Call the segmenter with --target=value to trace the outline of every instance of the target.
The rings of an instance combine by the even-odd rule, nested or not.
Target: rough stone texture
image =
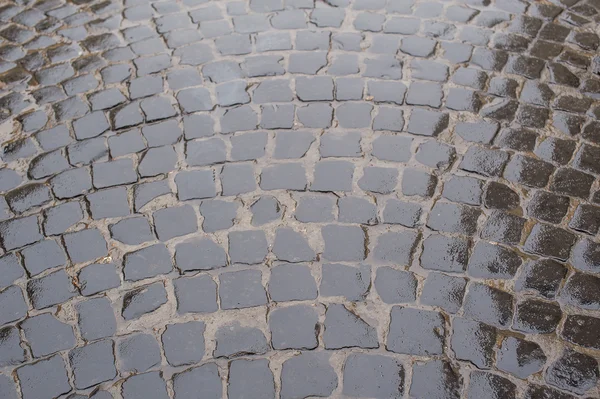
[[[600,149],[599,11],[598,0],[476,0],[433,2],[426,0],[74,0],[6,1],[0,6],[0,354],[0,397],[94,399],[365,397],[570,399],[600,397],[598,382],[600,299]]]

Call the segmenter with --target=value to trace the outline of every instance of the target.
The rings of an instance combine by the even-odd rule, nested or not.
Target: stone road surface
[[[0,399],[164,399],[352,397],[384,398],[561,399],[600,397],[600,76],[599,46],[600,0],[465,0],[443,1],[385,0],[4,0],[0,8],[0,139],[2,143],[0,181]]]

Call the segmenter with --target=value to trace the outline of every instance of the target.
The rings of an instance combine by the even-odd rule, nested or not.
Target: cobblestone
[[[434,3],[422,0],[159,0],[33,1],[9,0],[0,7],[0,365],[0,397],[25,399],[373,397],[573,399],[598,397],[600,218],[599,78],[597,65],[599,2],[592,0],[552,0],[548,2],[471,0]]]

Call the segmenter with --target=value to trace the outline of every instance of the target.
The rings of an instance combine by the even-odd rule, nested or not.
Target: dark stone
[[[546,386],[536,385],[531,384],[525,394],[525,399],[574,399],[574,397],[570,395]]]
[[[425,239],[423,243],[423,250],[420,261],[421,267],[428,269],[452,272],[462,272],[466,269],[468,258],[468,254],[469,242],[464,239],[456,237],[449,237],[438,234],[432,234]]]
[[[69,359],[74,377],[74,384],[77,389],[85,389],[106,381],[113,379],[117,374],[113,351],[114,343],[110,340],[103,340],[74,349],[69,352]]]
[[[494,349],[496,345],[497,335],[496,328],[483,323],[462,318],[455,317],[452,324],[453,330],[451,345],[452,349],[456,355],[457,359],[471,362],[478,368],[483,369],[487,369],[491,368],[494,358]]]
[[[540,346],[536,343],[512,337],[505,338],[497,352],[497,367],[501,370],[512,374],[519,378],[524,379],[533,374],[541,370],[545,363],[547,358]]]
[[[566,167],[564,168],[559,168],[556,172],[553,180],[550,185],[550,190],[560,194],[583,198],[588,198],[591,186],[594,181],[594,177],[588,174]]]
[[[576,272],[567,281],[561,292],[560,297],[565,303],[585,309],[594,310],[600,309],[600,302],[595,294],[600,286],[600,278],[593,275]]]
[[[600,337],[598,333],[600,325],[600,319],[589,316],[579,315],[568,315],[565,321],[561,335],[565,339],[571,342],[584,347],[594,349],[600,348]]]
[[[269,350],[266,338],[263,332],[257,328],[251,327],[243,327],[238,321],[219,327],[215,334],[216,347],[213,353],[213,357],[226,357],[233,358],[241,355],[262,354]]]
[[[510,399],[516,398],[516,385],[509,380],[496,374],[480,371],[473,371],[470,376],[470,381],[468,391],[467,390],[469,397],[487,399],[503,398]]]
[[[600,256],[600,245],[588,239],[581,239],[574,247],[572,251],[571,262],[573,266],[580,270],[585,271],[598,272],[598,260]]]
[[[522,260],[517,253],[501,246],[480,241],[475,246],[469,260],[468,267],[468,272],[470,276],[487,279],[510,279],[514,277],[518,269],[522,265]]]
[[[600,208],[596,206],[584,204],[580,204],[576,209],[574,215],[569,223],[569,227],[576,230],[588,233],[592,235],[596,234],[600,228]]]
[[[528,333],[539,333],[543,334],[552,333],[557,327],[562,315],[561,309],[559,305],[555,303],[542,301],[533,299],[528,299],[518,303],[515,318],[513,325],[513,329]]]
[[[472,283],[465,298],[464,307],[464,314],[468,317],[500,328],[506,327],[510,324],[513,313],[513,296],[507,292],[479,283]]]
[[[413,397],[432,398],[441,398],[456,399],[460,398],[460,392],[462,389],[462,377],[453,368],[449,362],[441,360],[432,360],[425,362],[418,362],[413,365],[412,381],[409,394]]]
[[[472,235],[475,233],[477,221],[481,211],[475,208],[455,204],[451,203],[437,202],[432,209],[430,216],[427,222],[427,226],[434,230],[439,231]]]
[[[548,63],[548,69],[550,73],[550,82],[552,83],[564,85],[574,87],[578,87],[580,83],[580,79],[569,70],[568,68],[561,64],[555,63]]]
[[[562,139],[551,137],[547,137],[541,142],[535,150],[535,154],[546,161],[558,163],[564,165],[568,163],[572,156],[575,149],[575,141]]]
[[[558,291],[562,281],[567,274],[567,270],[564,266],[557,262],[549,259],[542,259],[535,261],[530,261],[525,264],[524,269],[515,284],[515,291],[532,291],[538,293],[543,296],[550,299],[554,297]]]
[[[533,228],[524,245],[525,251],[532,253],[556,258],[560,260],[565,260],[569,258],[570,249],[575,243],[576,237],[571,233],[563,229],[543,224],[536,224]]]
[[[493,176],[499,176],[502,172],[507,162],[509,157],[506,152],[498,150],[491,150],[479,147],[473,146],[468,149],[459,165],[460,169],[490,177]]]
[[[161,362],[160,350],[157,341],[152,335],[139,333],[128,336],[121,341],[118,346],[119,361],[120,365],[120,370],[124,372],[131,372],[142,373],[153,367]]]
[[[563,352],[559,358],[546,370],[545,379],[549,384],[564,390],[578,394],[582,394],[596,386],[599,378],[598,363],[594,358],[567,348]]]
[[[379,344],[375,328],[366,323],[364,320],[341,304],[332,304],[328,306],[325,316],[323,340],[326,349],[337,349],[350,347],[373,348],[379,347]],[[315,325],[318,319],[315,316]],[[315,337],[315,347],[317,343]]]
[[[124,293],[123,300],[122,315],[125,320],[130,320],[138,318],[146,314],[154,311],[167,302],[167,294],[162,282],[156,282]]]
[[[355,397],[374,397],[397,398],[402,396],[404,392],[404,366],[397,360],[388,356],[360,353],[355,353],[348,356],[343,368],[343,394]]]

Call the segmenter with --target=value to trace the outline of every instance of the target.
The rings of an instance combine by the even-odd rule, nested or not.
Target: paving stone
[[[360,397],[381,397],[394,398],[401,397],[404,391],[404,367],[399,361],[388,356],[358,353],[353,353],[347,357],[343,370],[343,393],[346,395]]]
[[[117,274],[115,265],[111,264],[96,263],[85,267],[79,272],[78,279],[81,284],[80,289],[81,293],[86,296],[95,294],[107,290],[118,287],[120,284],[120,279]]]
[[[464,307],[464,315],[473,319],[501,328],[507,326],[511,321],[513,313],[513,297],[507,292],[478,283],[472,283],[469,287],[465,298]]]
[[[109,187],[123,184],[132,183],[137,181],[137,175],[133,167],[133,163],[132,159],[125,158],[113,161],[94,164],[92,168],[92,176],[94,187],[99,188]]]
[[[282,211],[281,206],[275,197],[269,196],[261,196],[258,200],[251,205],[250,210],[252,213],[252,225],[259,226],[268,223],[281,217]]]
[[[498,350],[497,366],[500,369],[523,379],[534,373],[540,371],[546,362],[547,358],[540,346],[536,343],[512,337],[508,337],[502,342],[502,346]]]
[[[138,281],[147,278],[154,277],[160,274],[166,274],[170,272],[173,267],[171,259],[171,255],[164,244],[157,244],[132,252],[128,253],[123,256],[124,260],[123,270],[125,279],[131,281]],[[127,220],[134,220],[132,219],[124,219]]]
[[[575,236],[569,232],[563,229],[544,224],[536,224],[533,228],[524,245],[524,249],[528,252],[547,256],[562,260],[566,260],[569,256],[570,249],[575,244]]]
[[[395,303],[403,303],[414,302],[416,298],[417,281],[413,273],[401,270],[397,270],[390,267],[382,267],[377,269],[376,278],[374,282],[379,297],[386,303],[394,304]]]
[[[575,273],[568,279],[560,294],[560,298],[565,302],[571,305],[585,309],[595,310],[600,308],[600,302],[594,297],[593,293],[596,287],[600,285],[600,278],[588,274],[580,273]]]
[[[354,166],[351,162],[343,161],[320,161],[315,165],[314,179],[310,189],[313,191],[352,191],[352,182],[354,171]]]
[[[34,308],[41,309],[64,302],[77,295],[76,289],[68,275],[62,269],[42,277],[29,280],[27,284],[27,292],[33,304]]]
[[[245,308],[263,305],[267,303],[266,293],[261,281],[262,272],[256,270],[243,270],[241,271],[224,273],[219,276],[220,283],[219,296],[222,309],[236,309]]]
[[[110,337],[116,333],[116,321],[110,300],[105,297],[101,297],[78,303],[76,307],[79,315],[78,324],[81,335],[88,342],[101,338]]]
[[[222,382],[219,376],[219,372],[215,363],[208,363],[199,367],[191,368],[180,373],[175,374],[173,378],[173,389],[177,397],[189,398],[201,393],[202,397],[218,399],[222,393]]]
[[[600,320],[591,316],[575,315],[569,315],[565,321],[562,333],[562,337],[571,342],[583,347],[595,349],[600,346],[597,335],[599,335],[594,332],[597,331],[598,324]]]
[[[432,209],[427,225],[432,229],[438,231],[454,233],[458,233],[466,235],[474,235],[476,228],[477,220],[480,214],[478,209],[451,203],[437,202]]]
[[[452,367],[449,362],[441,360],[432,360],[425,362],[421,362],[413,364],[413,377],[410,389],[410,395],[416,397],[459,398],[462,387],[462,379],[458,373]]]
[[[289,398],[314,396],[325,397],[329,396],[338,385],[338,378],[329,362],[329,355],[322,353],[304,353],[286,360],[282,366],[281,398]],[[305,383],[310,381],[310,385]]]
[[[98,219],[125,216],[130,213],[129,204],[127,196],[127,190],[122,187],[110,188],[112,189],[101,190],[86,196],[87,201],[88,201],[91,214],[93,219]],[[75,221],[75,217],[73,217],[72,221]]]
[[[437,312],[396,306],[392,308],[391,315],[390,329],[387,338],[386,348],[393,352],[405,354],[420,355],[432,355],[442,353],[444,330],[444,323],[442,315]]]
[[[452,201],[458,202],[470,205],[480,205],[483,192],[483,181],[478,179],[466,176],[451,176],[450,179],[445,182],[443,187],[442,196]]]
[[[517,216],[498,211],[494,211],[490,216],[486,222],[481,233],[481,237],[485,239],[501,243],[514,245],[518,244],[521,240],[522,231],[524,227],[526,220]],[[505,254],[506,258],[511,258],[511,255]]]
[[[107,254],[107,246],[106,241],[101,232],[97,229],[85,229],[77,232],[69,233],[63,236],[64,243],[69,257],[73,263],[82,263],[100,258]]]
[[[229,256],[232,262],[236,263],[255,264],[263,262],[268,252],[267,253],[268,246],[264,232],[258,231],[237,231],[229,233]]]
[[[386,204],[382,214],[384,223],[391,224],[400,224],[406,227],[416,227],[419,223],[422,211],[421,206],[415,203],[412,203],[391,199],[386,202]]]
[[[473,397],[488,398],[500,397],[505,398],[516,398],[516,385],[509,380],[496,374],[480,371],[472,371],[468,391],[468,395]]]
[[[218,307],[217,302],[217,290],[216,283],[207,275],[200,275],[196,277],[182,278],[174,280],[175,293],[177,300],[177,308],[179,313],[209,313],[217,311]]]
[[[17,399],[17,392],[15,384],[12,378],[2,375],[0,378],[0,394],[2,394],[2,397],[9,399]]]
[[[275,387],[273,374],[269,367],[269,361],[265,359],[259,359],[251,360],[241,359],[232,361],[229,366],[229,379],[227,388],[228,396],[232,398],[240,399],[246,396],[266,398],[275,397]]]
[[[559,168],[555,173],[553,180],[550,184],[550,190],[555,192],[561,194],[583,198],[587,198],[589,195],[589,190],[594,179],[591,175],[569,168]]]
[[[357,268],[351,266],[347,266],[339,264],[323,264],[322,269],[322,278],[320,286],[321,295],[326,296],[344,296],[347,300],[354,301],[363,300],[368,293],[370,282],[370,268],[365,265],[361,265]]]
[[[421,294],[421,303],[433,306],[437,306],[451,313],[456,313],[462,305],[466,284],[466,278],[450,276],[440,273],[430,273],[426,281]]]
[[[269,349],[266,338],[262,331],[257,328],[241,326],[239,322],[234,322],[220,327],[215,334],[216,344],[216,348],[212,355],[216,358],[219,357],[227,357],[229,358],[236,357],[242,354],[263,354]]]
[[[238,202],[231,202],[216,200],[211,200],[209,201],[203,201],[200,207],[200,213],[203,217],[202,227],[205,232],[212,232],[229,228],[233,226],[237,215]]]
[[[549,384],[564,390],[578,394],[583,394],[596,385],[599,378],[598,364],[595,359],[587,355],[575,351],[571,349],[565,349],[557,360],[549,366],[545,374],[545,379]]]
[[[125,219],[109,226],[112,238],[120,242],[130,245],[138,245],[148,241],[151,241],[155,239],[152,233],[150,224],[148,222],[144,217],[133,217],[135,218]]]
[[[75,388],[85,389],[111,379],[115,377],[117,373],[114,365],[115,361],[113,350],[114,345],[112,341],[108,340],[103,340],[74,349],[69,352],[69,361],[73,370]]]
[[[21,251],[24,265],[30,276],[37,275],[45,270],[59,266],[63,266],[66,262],[66,256],[61,246],[55,240],[43,240],[28,247]]]
[[[134,375],[126,379],[121,386],[121,393],[124,399],[141,399],[145,397],[152,396],[158,399],[168,399],[166,384],[162,377],[162,372],[157,371]]]
[[[25,272],[21,264],[20,260],[15,253],[8,253],[0,258],[0,267],[3,271],[3,275],[0,278],[0,288],[4,288],[8,286],[21,277],[24,276]]]
[[[373,251],[373,256],[377,261],[389,263],[391,262],[398,265],[409,265],[411,262],[414,250],[417,243],[418,236],[414,233],[409,231],[404,231],[400,232],[388,232],[384,233],[377,239],[377,243]]]
[[[365,233],[361,228],[346,226],[329,225],[322,228],[321,230],[325,246],[323,258],[334,261],[353,261],[362,260],[367,256],[364,249],[366,236]]]
[[[16,373],[21,385],[21,392],[24,398],[31,399],[40,399],[51,395],[57,397],[71,391],[64,361],[59,355],[42,360],[36,363],[30,364],[17,369]]]
[[[205,347],[203,333],[204,335],[205,326],[204,322],[198,321],[192,321],[187,323],[171,324],[167,325],[165,332],[162,335],[162,341],[167,361],[173,366],[177,366],[198,363],[204,355]]]
[[[446,129],[448,125],[449,118],[448,114],[416,108],[412,110],[409,120],[408,132],[413,134],[427,136],[436,136]]]
[[[373,348],[379,347],[379,344],[375,328],[368,324],[356,314],[348,310],[344,305],[338,304],[332,304],[328,306],[325,316],[323,340],[326,349],[337,349],[350,347]]]
[[[427,198],[432,196],[437,184],[437,178],[433,175],[417,169],[405,169],[402,176],[402,181],[401,185],[403,194],[407,196],[419,196]]]
[[[271,299],[275,301],[289,301],[298,300],[315,299],[317,295],[317,288],[314,278],[310,273],[310,269],[304,265],[283,264],[272,269],[268,288]]]
[[[296,220],[304,223],[317,222],[332,222],[334,218],[333,213],[334,202],[332,198],[325,196],[303,196],[298,199],[295,215]]]
[[[18,365],[26,361],[25,350],[20,345],[21,341],[18,329],[14,327],[6,327],[0,330],[0,336],[3,340],[0,344],[0,364],[3,366],[7,366]]]
[[[317,338],[318,326],[318,316],[315,310],[307,305],[295,305],[290,307],[278,308],[272,311],[269,316],[269,326],[271,333],[272,344],[274,349],[314,349],[318,344]]]
[[[555,331],[562,316],[561,308],[558,304],[532,299],[528,299],[517,304],[515,319],[513,325],[514,330],[530,333],[550,333]]]
[[[183,271],[198,270],[205,270],[227,266],[227,259],[223,248],[210,239],[205,238],[203,239],[184,242],[176,245],[175,250],[175,262],[178,268]]]
[[[494,349],[496,345],[497,335],[496,328],[486,324],[462,318],[455,317],[452,324],[453,330],[451,342],[451,346],[457,357],[457,359],[471,362],[480,369],[490,369],[494,361]]]
[[[159,347],[155,338],[149,334],[138,333],[128,336],[119,342],[117,351],[119,358],[119,362],[121,371],[130,371],[142,373],[159,364],[161,360]]]
[[[158,237],[161,241],[166,241],[176,237],[193,233],[197,231],[197,219],[196,214],[190,205],[185,205],[173,207],[165,208],[155,211],[153,215],[156,233]]]
[[[573,266],[582,271],[587,271],[596,272],[597,259],[600,254],[600,246],[596,243],[588,239],[581,239],[573,248],[571,258]]]
[[[382,194],[386,194],[390,193],[394,190],[397,183],[398,171],[392,168],[376,167],[365,167],[363,170],[363,176],[358,181],[358,186],[363,190]]]
[[[123,296],[123,300],[122,315],[125,320],[130,320],[139,318],[145,314],[150,313],[154,311],[167,302],[167,295],[163,283],[157,282],[128,291]]]

